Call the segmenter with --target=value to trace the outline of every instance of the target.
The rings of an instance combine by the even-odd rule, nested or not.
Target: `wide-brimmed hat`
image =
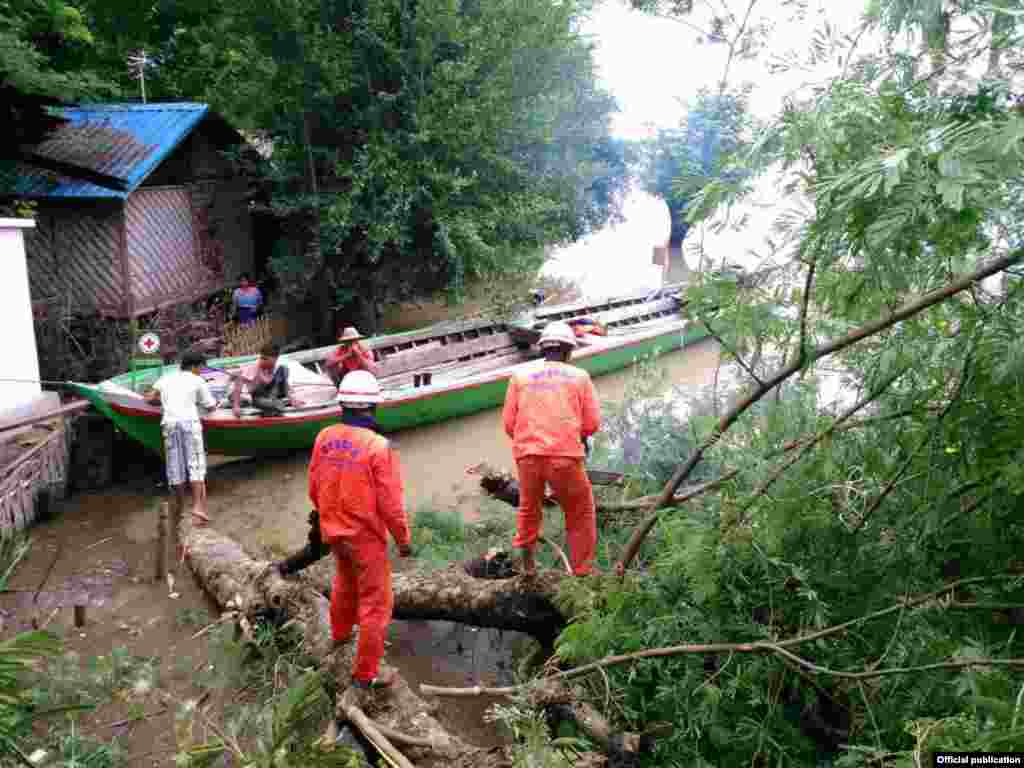
[[[354,326],[349,326],[344,329],[342,333],[338,338],[338,340],[343,342],[360,340],[365,338]]]

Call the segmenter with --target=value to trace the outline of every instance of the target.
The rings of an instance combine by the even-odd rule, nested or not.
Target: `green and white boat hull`
[[[430,385],[385,391],[386,399],[378,408],[377,415],[381,430],[388,433],[464,416],[502,405],[509,378],[517,368],[535,364],[530,360],[472,376],[436,375]],[[229,409],[221,409],[202,419],[207,453],[234,456],[256,456],[282,454],[310,448],[320,430],[340,420],[341,410],[337,402],[271,417],[244,414],[236,419]],[[679,314],[650,323],[622,329],[613,335],[588,337],[588,344],[575,352],[571,361],[595,376],[625,368],[643,358],[663,354],[700,340],[708,334],[701,328],[688,328],[688,324]],[[160,409],[145,402],[139,392],[165,373],[178,369],[174,365],[123,374],[97,385],[72,383],[72,388],[114,422],[117,427],[155,453],[162,451]],[[210,368],[226,369],[254,361],[254,356],[212,360]]]

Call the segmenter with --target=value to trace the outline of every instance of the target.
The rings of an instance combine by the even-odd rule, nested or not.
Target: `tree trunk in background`
[[[685,209],[669,204],[671,226],[666,257],[668,261],[664,277],[665,283],[675,283],[688,281],[690,274],[690,270],[683,256],[683,244],[690,227],[685,220]]]
[[[370,271],[365,277],[361,277],[355,287],[356,295],[353,302],[356,318],[355,323],[360,332],[367,336],[375,336],[379,330],[377,306],[376,276]]]

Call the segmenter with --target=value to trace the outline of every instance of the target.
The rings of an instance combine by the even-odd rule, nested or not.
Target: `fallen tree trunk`
[[[406,620],[445,620],[491,628],[523,632],[536,638],[544,645],[550,645],[567,622],[552,602],[563,574],[544,572],[533,578],[479,579],[468,575],[458,563],[443,570],[429,573],[412,572],[395,574],[393,578],[394,617]],[[278,563],[286,576],[304,570],[304,578],[321,594],[329,596],[334,574],[331,561],[325,557],[331,551],[320,541],[318,517],[314,511],[309,517],[310,529],[306,546]]]
[[[469,473],[480,475],[480,487],[490,496],[513,506],[519,506],[519,484],[511,473],[496,469],[484,463],[470,468]],[[624,502],[596,501],[596,512],[618,512],[648,509],[657,496],[647,496]],[[717,480],[684,488],[674,496],[673,503],[681,503],[713,490],[736,475],[738,471],[733,471]],[[550,496],[545,496],[544,506],[556,506],[557,502]],[[596,483],[592,477],[592,484],[614,485],[618,482]],[[595,470],[590,473],[605,474]]]
[[[517,478],[510,472],[498,470],[485,462],[467,468],[467,474],[480,476],[479,482],[481,487],[488,495],[515,506],[519,506],[519,484]],[[624,481],[624,474],[602,470],[587,469],[587,475],[592,485],[613,486],[622,485]],[[554,506],[558,503],[549,494],[545,494],[543,506]]]
[[[266,562],[257,561],[248,556],[238,543],[209,527],[193,528],[188,521],[182,523],[182,538],[187,547],[189,564],[200,583],[224,610],[232,603],[244,617],[269,616],[278,621],[289,620],[301,627],[306,647],[340,692],[349,688],[354,652],[353,642],[334,650],[331,642],[328,601],[319,591],[299,582],[287,582]],[[512,766],[511,756],[505,748],[483,749],[466,743],[448,732],[430,713],[432,708],[411,689],[404,679],[400,678],[390,690],[366,695],[362,711],[375,722],[435,746],[430,748],[405,745],[403,751],[414,765],[465,768],[472,766]],[[424,597],[419,580],[407,580],[407,588],[417,595],[413,602]],[[340,716],[345,717],[344,707],[339,699]]]
[[[430,572],[412,571],[393,574],[394,618],[404,620],[435,620],[459,622],[474,626],[522,632],[530,635],[547,647],[552,643],[568,621],[553,603],[559,584],[568,575],[559,571],[541,571],[534,578],[480,579],[467,575],[460,564],[451,564],[445,569]],[[321,595],[329,595],[333,578],[333,561],[326,558],[302,573],[302,581]]]

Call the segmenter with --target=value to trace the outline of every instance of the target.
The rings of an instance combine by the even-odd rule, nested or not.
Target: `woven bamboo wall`
[[[68,464],[70,452],[69,432],[66,428],[64,419],[56,419],[56,427],[50,435],[0,470],[0,537],[7,538],[27,528],[35,522],[37,511],[36,499],[42,491],[49,491],[59,498],[63,497],[66,489]]]
[[[35,228],[26,233],[25,241],[29,272],[30,289],[33,301],[51,301],[59,297],[76,307],[94,307],[105,313],[117,313],[122,309],[125,297],[119,256],[120,248],[121,203],[77,200],[72,203],[41,202]]]
[[[193,224],[189,191],[182,187],[138,189],[129,196],[126,207],[127,249],[129,265],[129,286],[138,311],[172,300],[190,296],[205,286],[199,265],[196,236]]]

